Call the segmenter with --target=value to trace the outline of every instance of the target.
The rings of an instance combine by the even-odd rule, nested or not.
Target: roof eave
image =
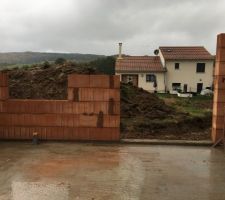
[[[214,58],[203,58],[205,59],[201,58],[193,58],[189,59],[185,58],[187,59],[179,58],[164,58],[166,62],[167,61],[174,61],[178,60],[189,61],[204,60],[210,61],[214,61],[216,59]]]
[[[163,73],[167,72],[166,68],[165,70],[151,70],[153,71],[149,70],[115,70],[116,72],[121,73],[125,72],[128,73],[147,73],[145,72],[149,73],[147,72],[158,73]]]

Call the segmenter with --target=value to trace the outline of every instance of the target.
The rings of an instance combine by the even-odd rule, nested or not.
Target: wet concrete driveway
[[[99,200],[97,199],[134,200],[142,199],[151,200],[225,200],[225,153],[221,150],[213,150],[207,147],[192,147],[158,146],[118,145],[77,144],[75,143],[47,143],[36,146],[26,143],[0,143],[0,200],[45,200],[49,199],[56,200]]]

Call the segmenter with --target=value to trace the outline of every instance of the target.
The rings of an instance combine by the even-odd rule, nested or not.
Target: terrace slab
[[[105,199],[120,200],[147,200],[151,199],[156,200],[197,200],[201,199],[208,200],[225,200],[225,195],[224,189],[225,181],[225,155],[223,150],[219,149],[212,149],[208,147],[152,145],[142,145],[132,144],[126,145],[120,144],[66,143],[44,143],[35,146],[29,143],[21,142],[0,142],[0,200],[13,200],[42,199],[71,200],[77,199],[88,200],[100,200]]]

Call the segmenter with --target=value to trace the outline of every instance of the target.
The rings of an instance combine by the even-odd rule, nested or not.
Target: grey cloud
[[[41,1],[31,0],[0,0],[0,51],[28,51],[26,50],[40,51],[75,52],[105,54],[109,55],[117,53],[117,43],[121,41],[124,42],[124,53],[130,54],[143,55],[152,54],[153,50],[161,45],[205,45],[213,54],[215,50],[216,33],[225,32],[225,15],[224,9],[225,5],[223,0],[144,0],[137,1],[133,0],[50,0]]]

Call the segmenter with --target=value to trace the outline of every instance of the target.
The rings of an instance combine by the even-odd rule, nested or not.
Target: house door
[[[201,92],[203,88],[203,83],[197,83],[197,93],[201,93]]]
[[[187,84],[184,84],[183,91],[185,93],[187,93]]]

